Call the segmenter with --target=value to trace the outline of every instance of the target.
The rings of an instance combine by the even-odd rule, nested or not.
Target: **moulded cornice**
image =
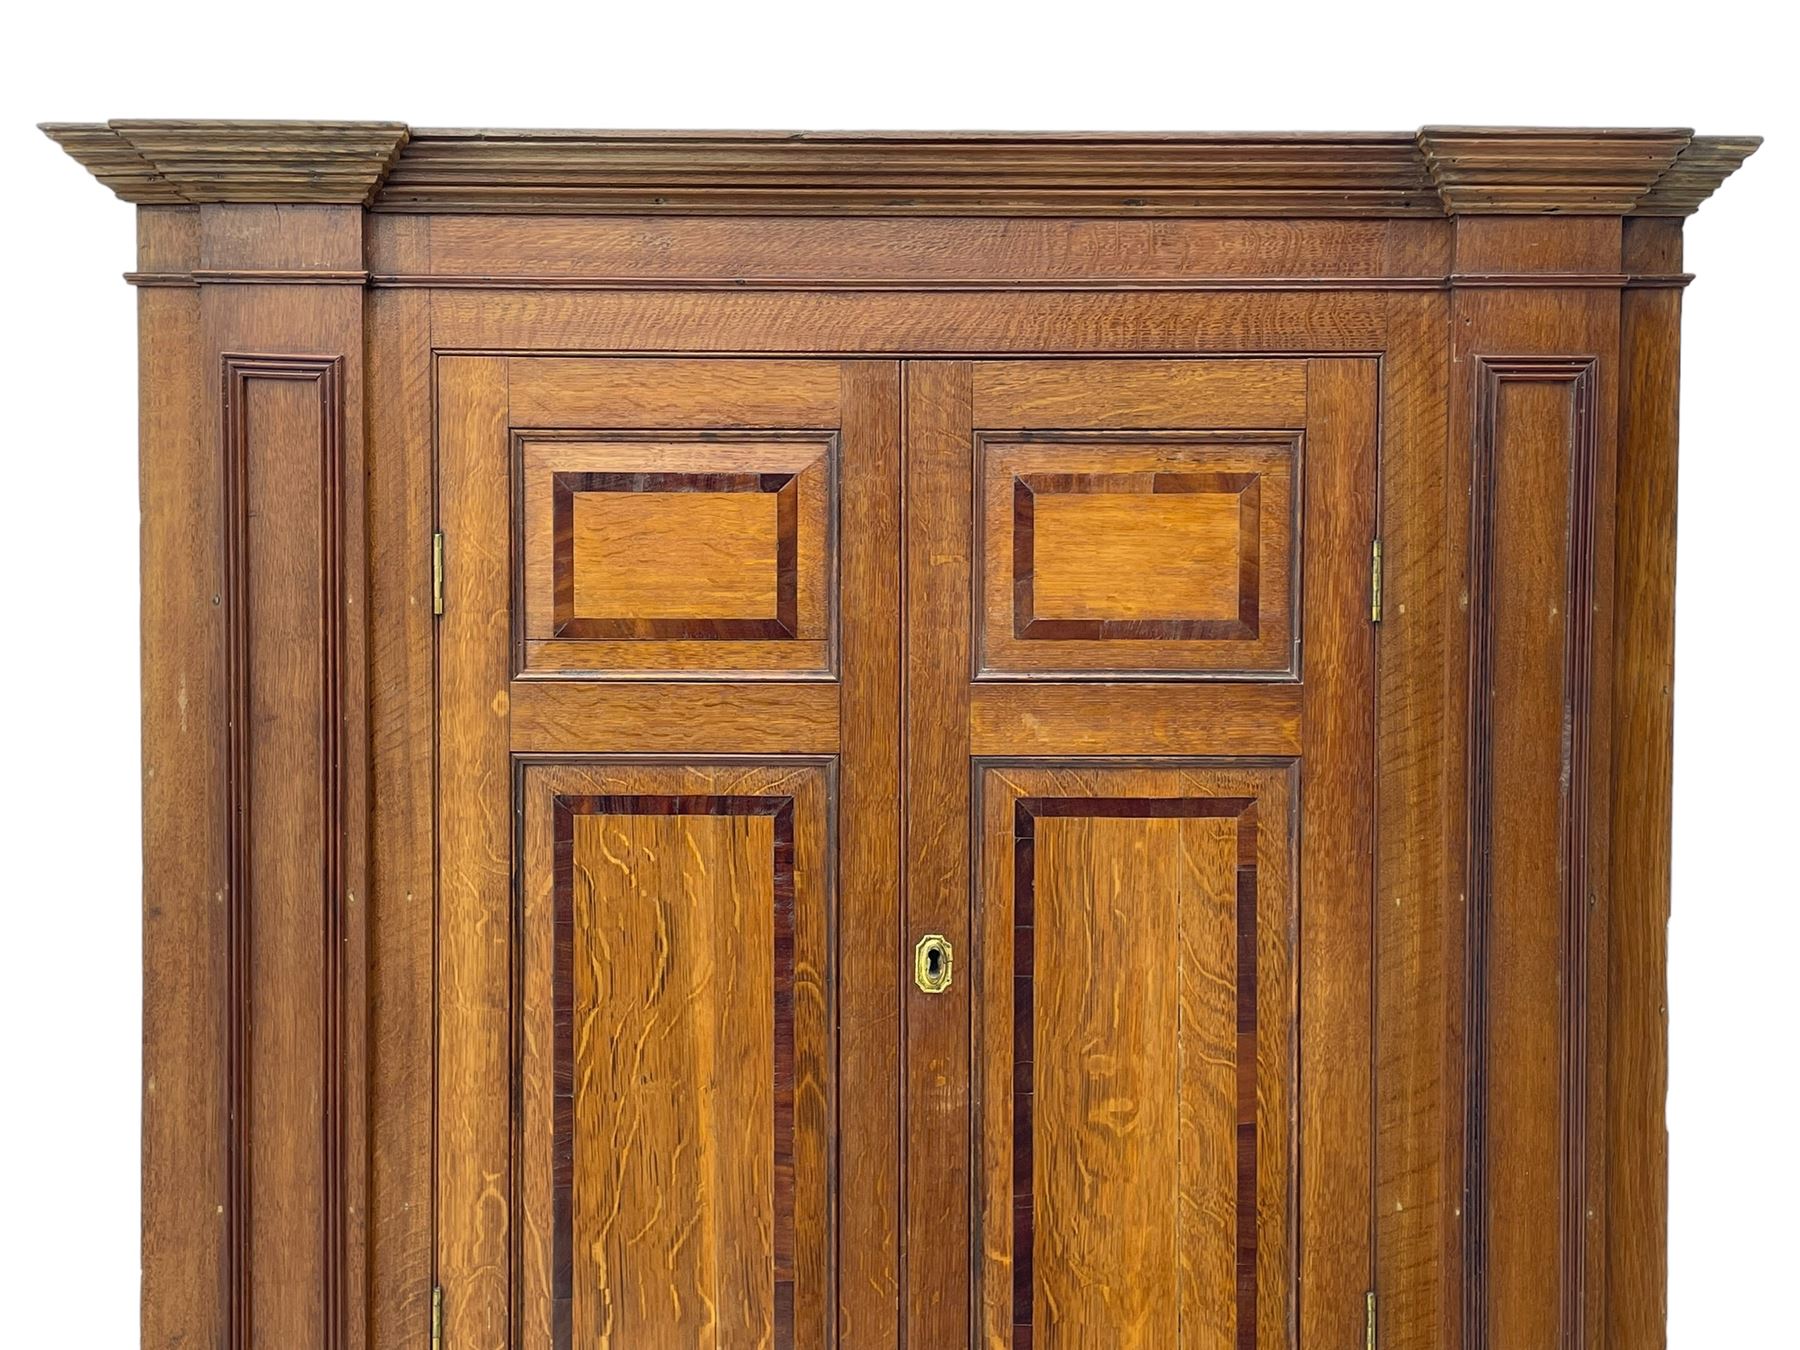
[[[120,121],[99,124],[51,123],[42,128],[121,197],[137,203],[348,203],[394,212],[488,212],[581,214],[1190,217],[1431,217],[1498,214],[1689,215],[1760,142],[1755,137],[1697,137],[1685,129],[1427,128],[1415,134],[1126,134],[621,132],[410,129],[398,122]]]
[[[215,121],[117,120],[102,124],[46,123],[41,128],[121,198],[140,204],[219,203],[309,203],[366,204],[371,200],[407,140],[408,127],[398,122]]]

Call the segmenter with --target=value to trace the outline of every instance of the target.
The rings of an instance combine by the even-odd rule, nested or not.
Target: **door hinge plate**
[[[1383,573],[1382,540],[1378,537],[1372,541],[1371,556],[1371,621],[1377,623],[1381,622],[1383,613]]]
[[[432,1350],[441,1350],[443,1325],[443,1292],[441,1286],[434,1286],[431,1299],[430,1344]]]
[[[442,531],[436,531],[432,537],[432,612],[434,616],[441,616],[444,612],[444,535]]]
[[[1376,1332],[1376,1294],[1371,1290],[1366,1293],[1365,1350],[1376,1350],[1377,1337]]]

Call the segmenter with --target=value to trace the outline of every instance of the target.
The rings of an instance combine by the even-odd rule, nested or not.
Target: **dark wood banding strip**
[[[1237,1321],[1235,1344],[1242,1350],[1255,1350],[1257,1343],[1257,966],[1257,825],[1254,799],[1232,797],[1021,797],[1014,803],[1013,950],[1012,1297],[1012,1350],[1032,1350],[1035,1332],[1034,1280],[1035,1208],[1035,859],[1036,821],[1047,818],[1235,819],[1238,823],[1235,910],[1237,929],[1237,996],[1236,1191],[1234,1209],[1236,1239]]]
[[[573,1007],[575,934],[573,897],[574,859],[574,810],[568,798],[558,796],[552,803],[554,818],[553,869],[554,882],[552,979],[553,983],[552,1124],[552,1268],[551,1285],[553,1345],[560,1348],[572,1345],[573,1289],[573,1189],[575,1116]]]
[[[777,608],[774,624],[780,635],[797,636],[799,629],[798,606],[798,546],[799,524],[798,481],[795,475],[762,474],[763,490],[776,492],[776,586]]]
[[[316,718],[319,813],[315,882],[320,924],[319,1240],[322,1246],[318,1343],[329,1350],[344,1346],[347,1331],[344,1073],[345,1001],[344,938],[345,814],[344,696],[345,586],[342,360],[336,356],[225,355],[222,360],[222,472],[226,508],[223,546],[225,658],[229,715],[225,726],[227,811],[226,984],[228,989],[225,1075],[228,1112],[225,1293],[229,1350],[245,1350],[254,1344],[252,1267],[255,1258],[252,1213],[257,1182],[252,1170],[256,1065],[252,1061],[256,890],[254,711],[254,586],[250,568],[253,529],[251,383],[264,380],[305,382],[317,387],[318,499],[315,504],[318,553],[295,566],[313,565],[317,571],[318,677],[316,706],[294,710],[297,717]]]
[[[1261,475],[1244,475],[1248,480],[1239,493],[1239,623],[1249,638],[1258,635],[1260,617]]]
[[[1013,1084],[1012,1210],[1013,1350],[1031,1350],[1034,1323],[1034,1251],[1035,1205],[1034,1173],[1035,1015],[1035,818],[1032,800],[1022,798],[1015,803],[1014,829]]]
[[[553,801],[554,841],[553,991],[552,1330],[555,1350],[573,1350],[573,1187],[575,1142],[574,955],[575,819],[581,816],[638,815],[770,816],[773,824],[773,1221],[772,1225],[774,1342],[775,1350],[792,1350],[795,1344],[797,1253],[795,1163],[796,1044],[794,998],[797,956],[794,800],[790,795],[558,795]]]
[[[554,561],[554,638],[571,640],[758,640],[795,638],[798,630],[798,476],[792,473],[560,472],[552,476]],[[574,497],[584,493],[732,493],[759,492],[775,494],[777,515],[776,572],[777,613],[771,617],[649,619],[575,614]]]
[[[761,802],[773,804],[773,975],[773,1166],[774,1344],[777,1350],[794,1350],[796,1329],[797,1237],[796,1229],[795,1118],[796,1066],[795,1021],[796,935],[795,855],[793,798],[763,798]]]
[[[1035,608],[1035,476],[1021,476],[1014,479],[1013,504],[1013,625],[1015,637],[1025,637],[1034,622]]]
[[[1496,890],[1494,877],[1496,768],[1495,725],[1496,635],[1494,556],[1501,521],[1497,490],[1501,395],[1507,382],[1567,384],[1569,401],[1565,616],[1561,669],[1565,735],[1562,748],[1560,830],[1560,1008],[1558,1234],[1560,1345],[1585,1346],[1586,1198],[1588,1115],[1588,852],[1590,797],[1590,701],[1595,573],[1596,378],[1593,358],[1527,356],[1479,360],[1471,503],[1470,563],[1469,904],[1466,975],[1464,1343],[1468,1350],[1487,1350],[1491,1343],[1488,1292],[1492,1207],[1487,1108],[1495,1078],[1490,1010],[1491,950]]]
[[[1236,1345],[1241,1350],[1256,1350],[1258,1329],[1258,1225],[1257,1184],[1259,1161],[1257,1141],[1258,989],[1257,858],[1257,815],[1254,802],[1245,802],[1238,820],[1236,883],[1237,961],[1237,1090],[1236,1103],[1237,1193],[1235,1198],[1237,1307]]]

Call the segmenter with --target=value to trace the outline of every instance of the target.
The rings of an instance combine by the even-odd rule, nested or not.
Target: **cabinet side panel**
[[[1614,1350],[1658,1350],[1666,1341],[1667,1200],[1667,1079],[1666,942],[1670,897],[1672,718],[1680,291],[1671,287],[1628,290],[1623,301],[1614,638],[1614,716],[1611,827],[1614,840],[1630,842],[1612,853],[1609,989],[1610,1041],[1607,1134],[1609,1155],[1607,1344]],[[1680,271],[1680,222],[1660,220],[1627,222],[1628,266],[1634,251],[1649,255],[1637,263]]]
[[[1377,631],[1378,704],[1377,1005],[1377,1112],[1376,1281],[1379,1344],[1391,1350],[1454,1350],[1460,1335],[1457,1307],[1461,1098],[1453,1056],[1460,1011],[1461,969],[1453,959],[1460,936],[1463,881],[1463,758],[1466,717],[1466,523],[1467,448],[1447,437],[1446,406],[1450,374],[1447,301],[1441,294],[1407,294],[1390,297],[1389,343],[1383,381],[1383,615]]]
[[[215,788],[226,821],[220,980],[225,1007],[224,1057],[210,1066],[225,1093],[224,1340],[234,1350],[302,1341],[335,1350],[364,1346],[365,1122],[367,761],[362,470],[362,293],[344,285],[212,284],[200,290],[201,375],[208,388],[207,443],[220,479],[221,773]],[[360,238],[360,210],[328,209],[275,219],[262,209],[202,207],[199,254],[208,265],[249,265],[258,246],[331,259]]]
[[[224,951],[223,685],[220,592],[220,482],[216,440],[207,434],[198,289],[146,288],[139,291],[140,353],[144,983],[143,1027],[142,1342],[146,1347],[222,1343],[226,1126],[223,1095]],[[196,212],[185,212],[187,228],[197,228]]]
[[[430,536],[433,524],[431,441],[429,304],[423,292],[376,292],[368,305],[369,601],[371,796],[370,1135],[369,1344],[404,1344],[429,1323],[432,1276],[432,1156],[434,860],[433,780],[435,729]],[[425,221],[398,221],[396,234],[423,236]]]
[[[1613,296],[1540,289],[1535,293],[1494,291],[1456,298],[1457,345],[1467,384],[1453,395],[1456,425],[1472,446],[1470,575],[1469,864],[1466,1003],[1465,1332],[1470,1350],[1519,1344],[1594,1345],[1604,1317],[1606,1010],[1612,510],[1619,307]]]

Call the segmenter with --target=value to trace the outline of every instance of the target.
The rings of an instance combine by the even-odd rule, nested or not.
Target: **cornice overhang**
[[[1537,214],[1684,216],[1691,213],[1761,143],[1758,137],[1699,137],[1685,129],[1427,128],[1415,134],[976,134],[509,131],[461,129],[411,130],[400,122],[120,121],[99,124],[50,123],[42,129],[121,197],[140,204],[357,203],[381,211],[579,214],[1167,217],[1424,217]]]
[[[124,200],[140,204],[278,203],[369,204],[409,138],[407,126],[393,122],[212,121],[204,120],[117,120],[102,124],[46,123],[40,128]]]

